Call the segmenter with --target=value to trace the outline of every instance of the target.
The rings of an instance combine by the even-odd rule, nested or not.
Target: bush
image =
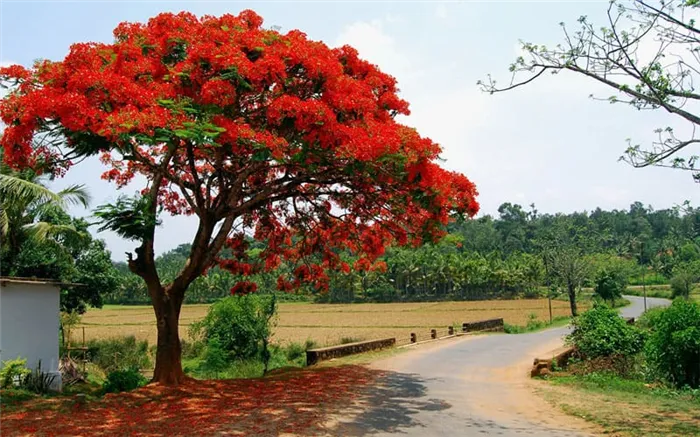
[[[190,329],[192,338],[203,341],[208,345],[213,339],[217,340],[221,348],[229,354],[229,358],[242,360],[262,357],[265,346],[271,334],[271,325],[270,321],[276,310],[276,303],[274,295],[250,295],[232,296],[222,299],[211,306],[205,318],[192,324]]]
[[[45,394],[53,391],[52,386],[57,375],[44,372],[41,368],[41,361],[38,361],[36,368],[25,375],[20,384],[20,387],[30,392],[40,394]]]
[[[644,319],[644,323],[650,328],[649,338],[645,350],[648,364],[653,368],[656,374],[678,387],[689,386],[693,388],[700,388],[700,304],[683,299],[676,299],[670,307],[648,313]]]
[[[532,313],[528,316],[528,320],[526,324],[525,330],[528,331],[532,331],[544,328],[547,324],[545,321],[538,320],[537,314],[533,313]]]
[[[581,357],[588,359],[620,355],[630,357],[640,352],[644,345],[644,337],[638,329],[628,324],[618,315],[617,311],[604,304],[596,303],[593,308],[573,319],[572,323],[574,330],[567,338],[567,343],[574,345]]]
[[[146,378],[139,372],[138,368],[133,367],[127,369],[110,372],[107,377],[103,387],[106,393],[115,393],[133,390],[146,384],[147,382]]]
[[[673,297],[681,297],[688,298],[695,286],[695,283],[697,279],[697,275],[688,270],[682,269],[675,273],[670,282]]]
[[[185,340],[181,340],[181,345],[182,357],[186,359],[195,358],[200,357],[206,349],[206,344],[202,341],[197,341],[189,342]]]
[[[138,342],[134,336],[127,336],[125,337],[117,337],[101,340],[90,340],[88,343],[87,359],[100,367],[107,373],[134,367],[138,369],[149,368],[152,366],[149,354],[148,342],[144,340]]]
[[[13,360],[4,361],[3,364],[2,369],[0,369],[0,388],[9,388],[15,385],[20,385],[25,377],[32,371],[26,368],[26,359],[21,359],[19,357]]]
[[[315,342],[308,338],[304,344],[292,342],[287,345],[282,351],[287,363],[284,363],[284,365],[292,364],[301,365],[306,365],[306,353],[309,349],[313,349],[317,346]]]
[[[285,356],[288,361],[295,361],[305,356],[306,350],[309,349],[307,345],[293,342],[291,342],[284,350]]]
[[[596,276],[594,289],[596,294],[605,301],[612,302],[621,297],[626,288],[626,278],[620,271],[608,269],[601,269]]]
[[[200,365],[200,370],[206,373],[218,373],[224,370],[228,365],[228,361],[229,361],[227,352],[223,349],[218,338],[214,337],[209,340],[204,352],[203,360]]]

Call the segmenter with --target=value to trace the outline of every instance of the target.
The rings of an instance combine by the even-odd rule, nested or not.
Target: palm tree
[[[77,232],[73,225],[60,225],[47,222],[46,218],[57,212],[64,212],[69,205],[81,205],[87,207],[90,201],[90,195],[84,185],[72,185],[58,192],[51,191],[46,185],[48,178],[47,174],[39,174],[32,169],[20,170],[15,170],[0,161],[0,240],[8,260],[14,259],[20,249],[22,243],[27,237],[42,241],[50,237],[56,237]]]

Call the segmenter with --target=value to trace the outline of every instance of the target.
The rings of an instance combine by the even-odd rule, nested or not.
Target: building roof
[[[66,287],[83,286],[84,284],[64,282],[50,279],[31,278],[21,277],[12,277],[0,276],[0,284],[4,285],[8,283],[20,284],[43,285],[52,285],[62,287]]]

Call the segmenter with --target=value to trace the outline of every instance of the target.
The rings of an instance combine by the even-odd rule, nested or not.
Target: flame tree
[[[147,182],[141,193],[98,208],[96,215],[102,219],[102,226],[138,243],[135,254],[127,253],[129,269],[145,280],[157,321],[158,337],[154,382],[175,385],[184,381],[178,327],[179,313],[188,285],[215,264],[243,276],[278,266],[283,260],[294,264],[293,272],[277,280],[279,290],[291,290],[305,282],[327,290],[329,271],[383,269],[376,259],[389,244],[415,244],[440,237],[452,215],[473,216],[478,210],[475,187],[465,176],[445,170],[437,164],[441,147],[395,120],[396,115],[409,113],[407,102],[397,96],[396,80],[360,58],[352,47],[330,48],[295,29],[285,34],[263,28],[261,17],[249,10],[234,15],[196,17],[189,13],[161,14],[144,23],[122,23],[114,30],[115,43],[77,43],[61,62],[39,61],[30,70],[17,65],[0,69],[0,78],[12,90],[0,104],[0,114],[6,126],[1,139],[6,163],[15,167],[32,166],[37,159],[53,161],[53,173],[62,173],[85,157],[98,155],[108,169],[102,176],[122,188],[140,174]],[[186,265],[170,283],[162,283],[154,262],[154,238],[160,212],[197,216],[198,223]],[[255,260],[246,257],[246,234],[265,243],[265,248]],[[349,250],[360,258],[353,266],[341,262],[339,250]],[[232,288],[232,293],[254,292],[257,285],[245,280]],[[234,257],[220,260],[219,256],[225,247]]]

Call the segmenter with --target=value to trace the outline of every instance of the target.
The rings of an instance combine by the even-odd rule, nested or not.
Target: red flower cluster
[[[279,278],[278,288],[288,290],[305,282],[327,288],[327,270],[350,270],[339,258],[340,249],[347,249],[359,256],[356,269],[383,268],[373,263],[389,244],[416,244],[440,237],[452,214],[472,216],[478,211],[476,188],[465,176],[443,169],[436,163],[441,147],[393,118],[398,114],[409,114],[408,103],[399,97],[395,79],[361,58],[352,47],[330,48],[295,29],[285,34],[262,28],[262,18],[250,10],[236,15],[197,17],[189,13],[163,13],[144,23],[122,23],[116,28],[114,44],[76,43],[62,62],[40,62],[30,69],[15,66],[0,68],[0,80],[18,85],[0,104],[0,117],[7,126],[0,140],[6,163],[15,166],[33,165],[40,153],[31,144],[35,134],[58,135],[66,139],[65,149],[77,157],[100,154],[103,162],[111,167],[102,177],[122,187],[139,174],[151,182],[159,179],[158,202],[170,214],[197,214],[205,232],[233,217],[242,231],[227,242],[234,261],[221,261],[221,266],[243,276],[262,269],[273,269],[286,259],[301,265],[288,277]],[[257,260],[247,260],[242,236],[246,233],[267,244]],[[315,254],[314,263],[303,262]]]
[[[231,295],[244,295],[248,294],[253,293],[257,290],[257,284],[249,281],[242,281],[233,286],[230,291]]]

